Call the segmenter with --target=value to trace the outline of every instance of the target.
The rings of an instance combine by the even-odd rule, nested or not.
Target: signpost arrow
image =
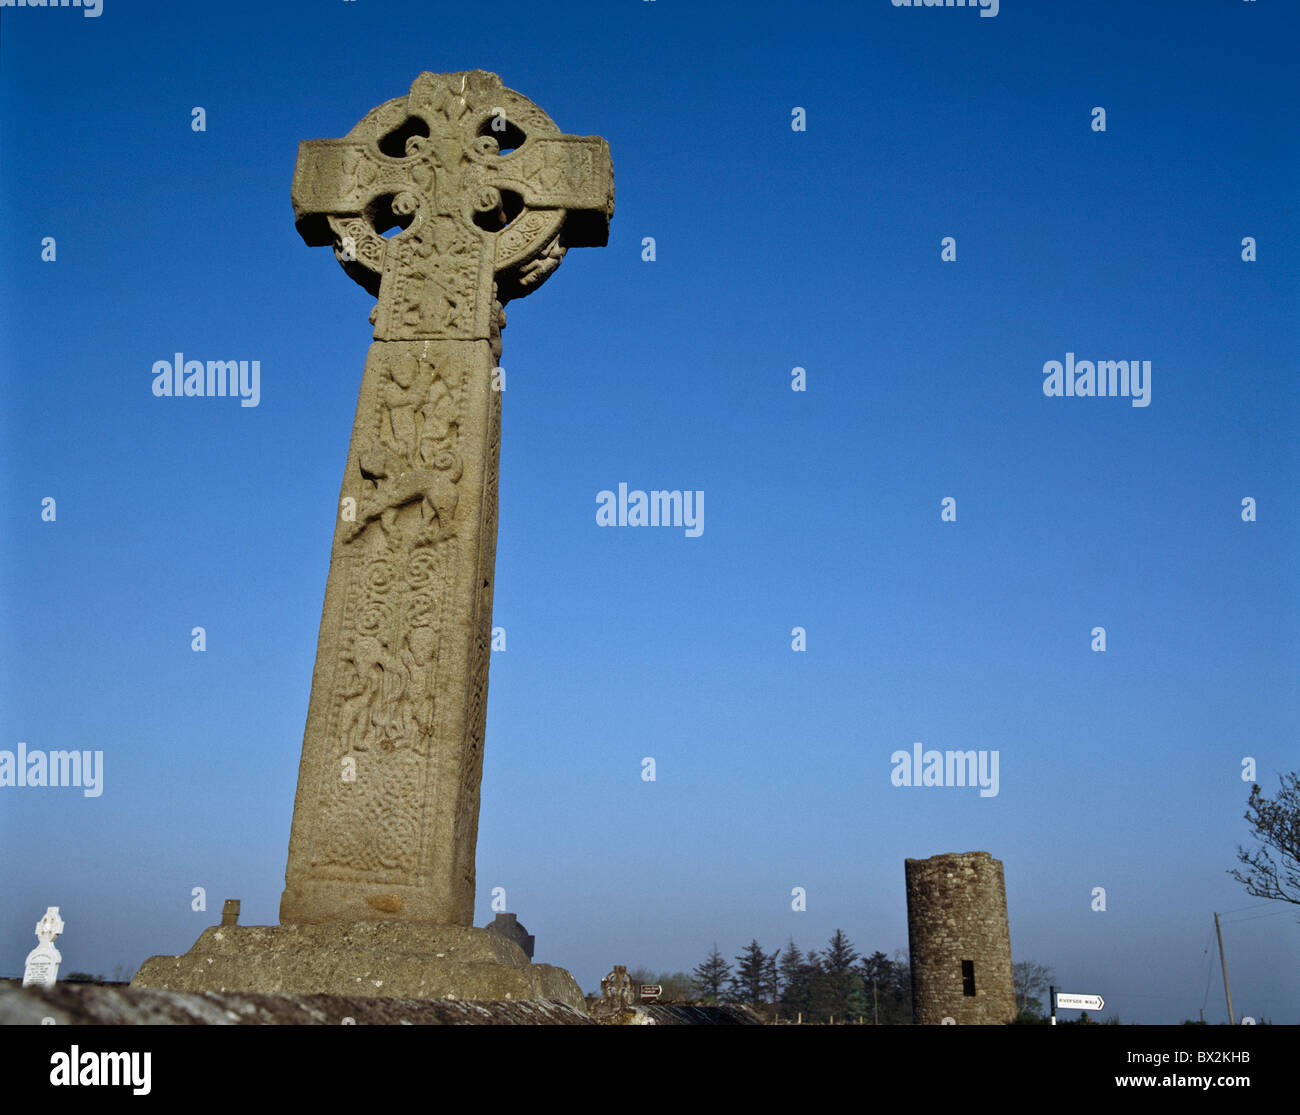
[[[1100,996],[1061,993],[1057,992],[1055,998],[1057,1007],[1070,1009],[1093,1010],[1101,1010],[1104,1006],[1104,999]]]

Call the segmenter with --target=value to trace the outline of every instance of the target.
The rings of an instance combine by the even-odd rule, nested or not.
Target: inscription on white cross
[[[34,986],[53,987],[57,979],[58,969],[62,956],[52,942],[63,932],[64,923],[60,917],[58,907],[49,907],[34,929],[40,943],[27,955],[22,987]]]

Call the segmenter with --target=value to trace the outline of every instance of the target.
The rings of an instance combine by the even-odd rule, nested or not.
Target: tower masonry
[[[993,1025],[1013,1021],[1016,1011],[1003,864],[986,852],[976,851],[905,860],[914,1021],[918,1024],[935,1025],[950,1019],[958,1024]]]

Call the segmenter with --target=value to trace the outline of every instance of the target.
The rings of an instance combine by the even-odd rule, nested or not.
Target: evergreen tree
[[[765,1000],[765,975],[768,958],[755,938],[736,960],[737,968],[731,979],[732,1001],[758,1005]]]
[[[799,972],[798,978],[803,989],[805,1021],[826,1022],[831,1012],[830,998],[822,956],[815,950],[809,950]]]
[[[781,992],[779,1000],[782,1010],[792,1019],[801,1012],[807,1011],[809,1006],[808,969],[806,958],[791,938],[778,960],[778,970],[781,987]]]
[[[837,975],[850,969],[854,963],[859,957],[851,942],[841,929],[836,929],[823,956],[823,968],[829,975]]]
[[[791,937],[782,955],[778,959],[778,966],[783,988],[788,988],[793,981],[795,973],[804,962],[803,954]]]
[[[692,980],[702,1001],[715,1004],[723,1001],[724,990],[730,978],[730,966],[718,950],[715,942],[710,956],[701,964],[695,968],[692,974]]]
[[[857,970],[862,974],[864,1008],[861,1012],[866,1019],[885,1025],[907,1024],[912,1022],[910,966],[906,961],[892,960],[882,952],[877,951],[859,961]]]
[[[766,999],[774,1005],[778,1003],[780,992],[779,963],[780,949],[764,959],[763,986]]]
[[[836,929],[822,957],[822,973],[823,1001],[821,1005],[827,1015],[839,1021],[865,1014],[862,972],[854,967],[858,955],[847,935],[840,929]]]

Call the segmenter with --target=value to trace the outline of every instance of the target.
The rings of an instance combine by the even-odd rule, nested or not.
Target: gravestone
[[[620,1006],[631,1006],[636,1000],[636,991],[628,973],[625,965],[615,965],[612,970],[601,982],[601,998],[616,1003]]]
[[[601,980],[600,996],[589,1004],[590,1013],[599,1022],[605,1023],[628,1016],[637,1003],[637,992],[625,965],[615,965],[610,973]]]
[[[62,957],[53,942],[64,931],[64,923],[59,915],[59,907],[49,907],[36,925],[35,931],[39,944],[26,957],[22,986],[54,987],[57,981],[58,970]]]
[[[605,245],[613,209],[612,164],[603,138],[565,135],[541,109],[485,71],[418,75],[408,94],[372,109],[344,138],[302,142],[291,189],[296,226],[308,245],[330,246],[345,272],[377,299],[335,527],[296,795],[279,927],[216,927],[199,940],[178,967],[146,962],[134,983],[203,991],[179,982],[182,967],[207,986],[218,976],[245,990],[352,992],[361,984],[440,996],[447,980],[399,977],[390,961],[368,963],[368,948],[469,966],[519,969],[524,981],[483,970],[484,998],[511,998],[531,986],[582,998],[572,976],[529,960],[506,938],[472,927],[476,844],[489,666],[496,532],[502,376],[499,367],[505,303],[532,293],[556,271],[569,247]],[[291,968],[313,986],[264,986]],[[478,978],[456,978],[457,997]],[[331,952],[330,965],[311,958],[321,949]],[[241,973],[260,967],[256,987]]]
[[[489,931],[497,933],[518,945],[530,959],[534,956],[535,946],[535,937],[527,932],[526,927],[519,923],[515,914],[506,912],[498,912],[493,921],[486,927]]]

